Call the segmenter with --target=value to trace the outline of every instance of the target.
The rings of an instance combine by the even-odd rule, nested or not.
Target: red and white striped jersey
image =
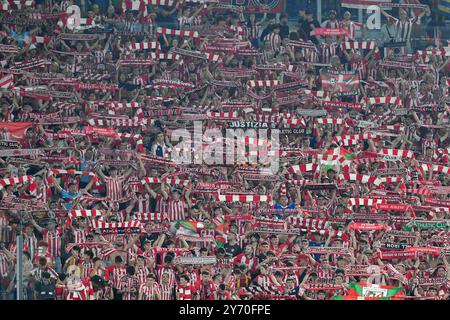
[[[128,264],[133,263],[135,262],[138,254],[138,250],[137,246],[133,245],[132,247],[128,248],[127,253],[127,262]]]
[[[49,229],[44,228],[42,232],[43,234],[43,238],[48,244],[48,254],[53,258],[58,257],[60,256],[61,248],[61,237],[63,233],[63,229],[61,228],[57,228],[53,231],[47,230]]]
[[[168,217],[169,221],[172,221],[185,220],[186,218],[187,207],[186,202],[181,199],[177,201],[176,201],[172,199],[167,202],[167,209]]]
[[[51,190],[45,182],[43,185],[39,186],[38,187],[36,190],[36,200],[44,202],[47,202],[50,197],[52,196],[52,192]]]
[[[195,292],[195,287],[189,284],[185,287],[183,288],[180,284],[177,289],[178,296],[178,300],[192,300],[192,297]]]
[[[143,195],[141,193],[137,198],[137,202],[135,206],[136,211],[139,212],[151,212],[151,196],[147,193]]]
[[[6,278],[8,274],[9,264],[9,260],[7,255],[4,251],[0,251],[0,277],[2,278]]]
[[[150,273],[149,269],[147,267],[143,267],[141,268],[136,268],[136,272],[135,274],[138,279],[139,286],[145,283],[147,278],[147,277]]]
[[[237,281],[238,280],[236,276],[237,275],[232,274],[229,278],[227,283],[226,283],[228,287],[230,290],[234,290],[236,289]]]
[[[160,195],[159,194],[156,198],[156,205],[155,212],[167,212],[167,206],[168,202]]]
[[[240,264],[244,264],[251,269],[254,269],[256,266],[257,260],[255,257],[249,258],[243,253],[241,253],[232,259],[232,261],[233,263],[238,265]]]
[[[339,21],[336,20],[334,21],[327,20],[322,23],[321,27],[326,28],[330,28],[334,29],[338,28],[340,24]]]
[[[111,266],[107,268],[106,269],[106,270],[109,276],[109,278],[112,284],[112,287],[117,289],[119,286],[119,282],[120,280],[126,273],[125,267],[120,267],[120,268],[115,266]]]
[[[368,62],[364,59],[362,59],[358,62],[354,61],[351,61],[351,70],[359,73],[360,79],[366,79],[366,74],[367,66]]]
[[[321,269],[323,268],[318,268],[317,272],[319,279],[332,279],[334,275],[334,273],[332,269],[327,270]]]
[[[331,57],[334,57],[332,56],[336,55],[336,44],[334,43],[321,43],[321,51],[322,63],[330,63]]]
[[[136,300],[137,298],[139,287],[138,278],[135,276],[124,275],[119,281],[119,284],[118,289],[122,291],[122,299],[125,300]],[[125,292],[128,290],[133,289],[134,287],[135,291],[133,292]]]
[[[246,29],[246,34],[248,39],[251,40],[257,38],[258,38],[259,33],[261,29],[261,25],[257,23],[253,24],[254,25],[247,24]]]
[[[345,21],[345,20],[340,23],[340,27],[348,32],[348,36],[345,36],[345,41],[352,41],[355,39],[356,33],[356,28],[357,28],[356,24],[352,21]]]
[[[411,33],[413,28],[413,26],[418,20],[417,16],[414,18],[406,20],[408,21],[403,22],[399,19],[395,19],[395,23],[397,31],[396,30],[397,34],[396,35],[397,41],[409,41],[411,37]]]
[[[269,286],[273,283],[268,275],[263,275],[261,274],[256,277],[255,281],[258,286]]]
[[[133,84],[141,86],[144,86],[146,82],[145,79],[145,75],[141,76],[137,76],[132,79],[131,82]]]
[[[72,285],[69,287],[68,288],[68,292],[66,298],[66,300],[73,300],[71,301],[78,300],[88,300],[87,288],[80,282],[80,283],[76,285]]]
[[[155,295],[159,295],[161,298],[161,289],[158,283],[155,282],[151,285],[150,285],[146,283],[142,283],[140,286],[139,291],[142,295],[142,299],[145,300],[158,300],[156,299],[155,299]]]
[[[117,201],[122,199],[123,197],[123,187],[125,179],[125,177],[120,176],[115,178],[107,177],[105,179],[107,190],[107,198],[113,201]]]
[[[169,277],[169,283],[173,285],[175,285],[175,275],[174,271],[170,268],[169,268],[162,266],[157,266],[156,273],[158,280],[161,281],[162,275],[162,274],[167,273],[168,273]]]
[[[280,50],[280,45],[281,47],[282,40],[280,35],[272,32],[273,33],[269,33],[264,39],[264,42],[269,42],[271,50],[276,52]]]
[[[75,228],[77,229],[73,229],[74,241],[74,243],[81,243],[86,242],[86,235],[88,234],[88,230],[86,229],[81,229]]]
[[[28,250],[32,260],[37,252],[37,239],[34,234],[31,236],[24,234],[24,246],[28,247]]]
[[[271,50],[264,50],[260,55],[261,63],[263,63],[267,64],[273,60],[276,52],[274,50],[270,49]]]
[[[103,63],[103,62],[105,58],[105,51],[101,50],[96,50],[92,53],[94,53],[96,63],[98,64]]]
[[[174,290],[174,286],[170,284],[160,284],[160,300],[174,300],[174,295],[173,297]]]
[[[79,266],[81,270],[81,278],[84,278],[89,277],[89,272],[90,274],[91,269],[93,269],[94,265],[95,264],[91,261],[88,262],[84,261],[79,265]]]

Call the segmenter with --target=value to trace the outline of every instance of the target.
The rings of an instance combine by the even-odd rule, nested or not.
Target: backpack
[[[47,284],[45,284],[42,280],[37,287],[36,290],[38,294],[38,299],[41,300],[54,300],[56,299],[55,290],[55,285],[51,282]]]

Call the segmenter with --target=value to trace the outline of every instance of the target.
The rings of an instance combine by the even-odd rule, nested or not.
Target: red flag
[[[3,133],[5,130],[11,134],[11,138],[14,139],[21,139],[23,138],[25,134],[27,129],[31,127],[34,124],[31,122],[0,122],[0,129]]]

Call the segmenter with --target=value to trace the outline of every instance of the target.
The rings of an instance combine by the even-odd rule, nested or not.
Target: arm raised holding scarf
[[[104,182],[106,181],[106,176],[103,172],[103,166],[100,164],[99,164],[95,166],[95,169],[101,181]]]

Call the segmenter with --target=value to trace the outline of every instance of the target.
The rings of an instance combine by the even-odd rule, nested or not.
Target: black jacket
[[[311,36],[311,32],[313,29],[313,25],[315,28],[319,28],[320,26],[320,25],[317,20],[314,20],[311,22],[304,20],[301,26],[301,30],[303,30],[306,34],[308,40],[310,40],[317,45],[319,44],[319,43],[318,39],[314,36]]]

